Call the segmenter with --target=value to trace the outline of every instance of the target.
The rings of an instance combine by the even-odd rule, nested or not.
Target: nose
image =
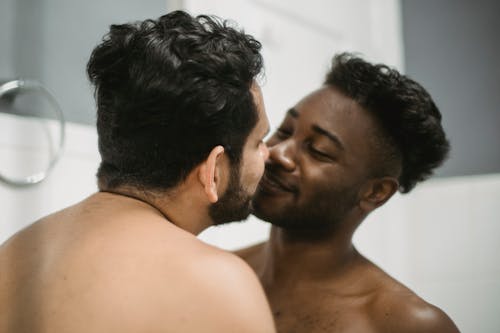
[[[296,164],[293,155],[294,147],[294,143],[290,140],[286,140],[269,147],[269,160],[273,163],[278,164],[283,167],[287,171],[291,171],[295,170]]]

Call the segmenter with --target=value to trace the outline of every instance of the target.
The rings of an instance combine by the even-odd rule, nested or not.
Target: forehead
[[[335,88],[330,86],[324,86],[303,98],[294,108],[298,115],[297,119],[299,126],[303,126],[306,128],[313,126],[318,126],[338,137],[344,145],[347,151],[358,152],[365,146],[367,150],[370,139],[377,129],[377,124],[375,118],[355,101],[343,94]]]

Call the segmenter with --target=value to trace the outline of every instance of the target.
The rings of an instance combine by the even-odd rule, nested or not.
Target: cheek
[[[336,179],[339,180],[335,173],[332,173],[331,170],[327,170],[329,167],[307,165],[303,164],[301,171],[300,192],[300,200],[309,200],[313,197],[317,196],[319,193],[323,194],[336,187]]]
[[[254,160],[253,166],[251,172],[253,180],[258,183],[263,175],[264,174],[265,166],[265,161],[262,154],[258,153]]]
[[[246,180],[246,184],[249,188],[254,189],[257,187],[258,183],[263,175],[265,168],[265,156],[261,150],[252,153],[251,156],[246,160],[250,162],[244,167],[244,173]]]
[[[267,159],[268,155],[267,150],[259,149],[255,160],[256,160],[255,167],[255,173],[256,177],[260,179],[263,175],[265,170],[265,160]]]

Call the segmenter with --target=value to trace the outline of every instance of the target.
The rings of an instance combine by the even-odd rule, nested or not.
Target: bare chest
[[[279,333],[301,333],[340,332],[344,333],[357,332],[365,332],[367,333],[376,331],[366,310],[366,306],[367,301],[366,297],[353,296],[349,297],[344,296],[340,297],[327,292],[323,293],[318,292],[309,294],[297,292],[293,293],[271,293],[268,294],[276,325]]]

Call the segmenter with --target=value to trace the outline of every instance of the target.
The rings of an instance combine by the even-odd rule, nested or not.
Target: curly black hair
[[[93,51],[87,66],[87,73],[91,82],[95,87],[99,149],[102,159],[97,175],[100,188],[113,188],[124,184],[159,190],[171,188],[184,179],[192,169],[206,158],[213,147],[220,145],[224,146],[232,163],[239,163],[245,141],[257,122],[258,115],[250,89],[255,79],[262,71],[263,61],[260,51],[261,45],[257,40],[218,18],[201,15],[194,17],[182,11],[175,11],[153,20],[111,26],[109,32]]]
[[[407,193],[412,190],[417,183],[426,179],[432,174],[434,169],[442,164],[449,154],[450,146],[441,123],[441,114],[428,92],[418,83],[394,69],[382,64],[371,64],[360,58],[350,53],[342,53],[333,57],[331,69],[325,78],[325,84],[333,86],[373,114],[380,124],[383,138],[378,138],[383,144],[383,153],[378,162],[380,170],[399,170],[399,176],[400,192]]]

